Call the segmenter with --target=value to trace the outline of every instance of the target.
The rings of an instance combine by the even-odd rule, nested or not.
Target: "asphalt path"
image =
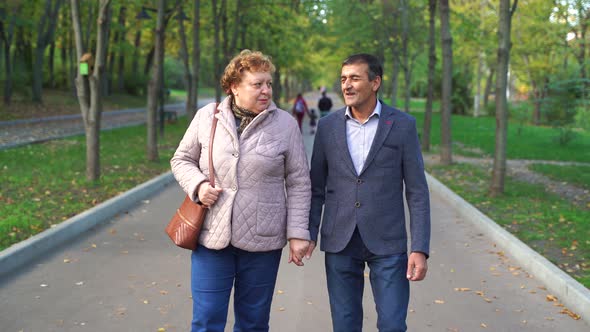
[[[162,230],[184,195],[179,187],[175,183],[105,223],[80,236],[77,240],[40,254],[35,261],[0,279],[0,331],[188,331],[191,317],[190,278],[190,252],[174,247]],[[427,280],[411,284],[411,298],[408,319],[408,331],[590,331],[587,321],[573,319],[541,282],[518,266],[511,254],[491,241],[469,221],[462,218],[446,200],[432,194],[432,249]],[[284,249],[271,314],[271,331],[299,331],[318,332],[331,331],[330,315],[322,253],[317,250],[303,268],[287,263],[288,251]],[[376,316],[367,276],[364,300],[364,331],[376,331]],[[313,139],[306,122],[304,129],[306,148],[310,153]],[[226,331],[232,331],[233,316],[230,311]]]

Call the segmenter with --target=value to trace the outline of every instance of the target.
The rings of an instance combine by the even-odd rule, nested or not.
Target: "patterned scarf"
[[[237,127],[238,134],[239,136],[241,135],[243,131],[248,125],[258,114],[237,106],[235,102],[235,98],[232,98],[231,107],[231,109],[234,115],[240,122],[238,129]]]

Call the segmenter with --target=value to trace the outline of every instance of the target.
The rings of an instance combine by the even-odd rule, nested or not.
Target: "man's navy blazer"
[[[352,161],[347,144],[345,107],[320,119],[315,138],[311,163],[312,199],[309,228],[312,240],[317,241],[321,221],[320,250],[335,253],[341,251],[348,243],[357,225],[364,244],[373,254],[380,255],[394,254],[407,252],[407,236],[403,200],[405,183],[405,195],[409,209],[411,244],[411,252],[422,252],[429,256],[430,230],[430,211],[429,194],[415,121],[412,116],[388,106],[381,102],[382,106],[377,131],[361,172],[357,174]]]

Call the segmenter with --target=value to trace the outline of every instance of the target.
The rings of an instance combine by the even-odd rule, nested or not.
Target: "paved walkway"
[[[41,142],[53,139],[82,134],[85,132],[83,122],[80,114],[75,115],[59,116],[37,119],[26,120],[4,121],[0,122],[0,149],[4,149],[28,144]],[[120,127],[141,124],[146,122],[146,108],[139,108],[116,111],[103,112],[101,119],[101,130],[106,130]],[[180,114],[184,114],[185,110],[184,103],[165,105],[165,110],[173,110]],[[210,101],[210,98],[199,102],[200,105]]]
[[[191,314],[189,275],[189,252],[173,246],[162,230],[184,194],[177,185],[170,185],[166,189],[73,242],[41,255],[34,263],[0,280],[0,324],[2,331],[139,331],[188,331]],[[408,322],[409,331],[427,332],[432,331],[590,331],[588,322],[571,319],[556,302],[548,301],[552,296],[541,283],[517,265],[510,254],[490,241],[467,220],[462,219],[442,198],[432,195],[433,233],[427,280],[413,284]],[[287,332],[296,331],[322,332],[331,331],[322,255],[319,251],[302,268],[286,263],[288,251],[284,250],[271,315],[271,331]],[[370,289],[367,285],[365,293],[365,331],[374,332],[376,319]],[[306,123],[304,130],[306,146],[310,153],[313,138]],[[233,320],[231,313],[226,331],[230,331]]]

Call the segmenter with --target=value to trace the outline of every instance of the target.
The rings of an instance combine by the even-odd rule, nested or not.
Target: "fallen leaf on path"
[[[282,294],[285,293],[281,290],[277,290],[277,294]]]
[[[487,328],[487,325],[485,323],[481,323],[480,326],[483,328]]]
[[[436,304],[443,304],[446,302],[443,300],[438,300],[438,299],[433,302]]]
[[[455,291],[463,292],[470,291],[472,290],[469,288],[454,288]]]
[[[580,315],[577,314],[566,308],[564,308],[564,309],[560,311],[560,313],[565,314],[566,314],[575,320],[579,320],[581,318]]]
[[[550,302],[552,302],[557,301],[557,297],[553,296],[555,295],[548,294],[546,297],[546,300]]]

